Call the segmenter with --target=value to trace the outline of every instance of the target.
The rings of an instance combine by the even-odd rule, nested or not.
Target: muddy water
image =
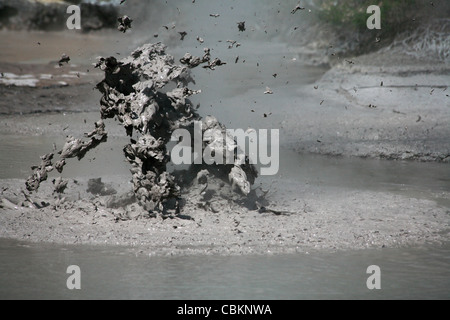
[[[136,257],[126,248],[74,246],[38,245],[0,240],[0,299],[188,299],[374,299],[450,299],[450,246],[427,248],[370,250],[342,253],[316,253],[295,255],[223,257]],[[71,291],[67,289],[66,282],[69,276],[66,271],[69,265],[78,265],[81,270],[81,290]],[[366,282],[369,276],[366,272],[369,265],[378,265],[381,270],[381,289],[372,291],[367,288]]]
[[[409,197],[436,201],[440,205],[450,208],[450,200],[446,194],[450,189],[450,168],[449,164],[433,163],[424,163],[409,161],[391,161],[371,159],[349,158],[338,158],[319,155],[301,155],[282,148],[280,173],[278,183],[285,181],[294,181],[326,187],[335,187],[356,190],[366,190],[392,193]]]
[[[307,254],[271,256],[211,257],[157,257],[135,256],[130,248],[30,244],[0,239],[0,299],[243,299],[450,299],[450,245],[415,248],[368,250],[339,253],[326,253],[314,252]],[[275,177],[263,177],[258,180],[265,187],[271,186],[296,198],[296,190],[281,189],[289,182],[312,184],[318,186],[390,192],[407,196],[434,200],[440,204],[450,208],[449,200],[439,196],[439,192],[450,191],[449,166],[445,164],[385,161],[327,157],[315,155],[302,155],[281,148],[280,174]],[[19,136],[0,140],[0,178],[24,178],[30,173],[29,168],[44,150],[50,150],[53,143],[59,146],[64,142],[64,137],[34,136]],[[106,181],[120,174],[128,175],[128,165],[123,161],[122,148],[128,139],[112,136],[107,143],[102,145],[80,162],[73,160],[66,166],[65,177],[104,177]],[[82,272],[82,290],[71,291],[66,288],[66,270],[69,265],[79,265]],[[371,291],[366,288],[367,268],[371,265],[379,265],[382,271],[381,290]],[[77,114],[75,118],[81,120],[85,115]]]
[[[281,147],[280,152],[280,170],[278,175],[274,176],[260,177],[257,182],[262,184],[266,188],[270,186],[281,186],[286,182],[292,182],[327,187],[335,187],[351,189],[389,192],[415,198],[433,200],[439,204],[450,208],[450,199],[446,198],[444,192],[450,191],[450,168],[449,164],[433,163],[424,163],[409,161],[396,161],[374,160],[354,158],[338,158],[318,155],[300,154]],[[35,164],[41,154],[52,151],[53,142],[60,149],[66,139],[62,136],[58,137],[40,136],[3,136],[0,142],[0,179],[26,179],[31,173],[30,167]],[[123,147],[128,143],[128,139],[122,137],[112,136],[109,140],[90,153],[81,161],[71,159],[63,172],[64,178],[123,176],[129,175],[129,166],[126,162],[123,155]],[[74,122],[78,119],[86,118],[86,114],[75,114]],[[61,117],[61,122],[64,115],[54,115],[52,121],[58,121],[55,117]],[[295,197],[295,190],[284,190]]]
[[[35,165],[43,153],[48,153],[53,151],[53,143],[55,143],[59,149],[64,145],[65,137],[54,137],[36,136],[32,137],[12,136],[3,136],[0,145],[2,149],[0,156],[0,161],[2,164],[0,168],[0,179],[23,178],[27,178],[31,173],[31,166]],[[126,138],[110,138],[108,143],[100,146],[81,161],[74,160],[70,160],[69,164],[63,174],[64,177],[74,178],[78,176],[86,177],[112,175],[118,172],[124,174],[129,173],[122,150],[128,142]]]
[[[0,299],[211,299],[446,299],[450,298],[450,245],[414,248],[371,250],[335,253],[313,252],[309,254],[269,256],[213,257],[158,257],[134,256],[132,248],[32,244],[0,239]],[[433,200],[442,205],[450,208],[449,200],[438,194],[450,190],[450,173],[448,164],[385,161],[349,158],[334,158],[316,155],[303,155],[281,148],[280,174],[275,177],[263,177],[258,180],[265,187],[271,186],[293,197],[298,196],[295,189],[282,188],[283,185],[304,183],[318,186],[390,192],[407,196]],[[30,173],[29,167],[34,164],[43,150],[50,152],[54,142],[59,150],[65,136],[49,135],[41,136],[2,136],[0,143],[0,178],[26,178]],[[80,161],[73,160],[66,166],[65,177],[104,177],[105,181],[117,175],[127,175],[129,169],[123,158],[122,149],[128,140],[115,134],[114,130],[109,140]],[[82,290],[73,292],[66,288],[67,277],[66,270],[69,265],[79,265],[82,272]],[[371,265],[379,265],[382,273],[381,290],[371,291],[366,288],[367,268]],[[65,114],[36,117],[35,125],[40,125],[50,121],[55,124],[67,121]],[[86,118],[96,118],[91,114],[72,114],[71,130]]]

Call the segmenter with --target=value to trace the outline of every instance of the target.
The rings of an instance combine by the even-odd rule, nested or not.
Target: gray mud
[[[265,202],[257,198],[234,198],[235,192],[230,192],[228,174],[218,176],[198,170],[177,176],[163,159],[158,163],[171,178],[169,195],[184,198],[182,203],[173,207],[176,214],[152,215],[148,209],[159,208],[162,198],[154,199],[139,190],[145,173],[131,156],[144,141],[124,139],[127,129],[145,136],[145,123],[126,112],[121,114],[116,100],[122,100],[126,107],[140,108],[113,80],[104,88],[103,96],[92,89],[104,76],[91,66],[97,55],[110,56],[115,51],[125,57],[138,45],[126,38],[119,40],[104,32],[105,37],[49,34],[46,44],[37,33],[3,33],[0,40],[9,44],[2,53],[0,92],[8,98],[0,101],[0,133],[11,157],[2,152],[2,166],[14,166],[0,183],[0,237],[39,242],[135,246],[137,252],[160,255],[173,254],[258,254],[412,246],[428,243],[437,244],[449,241],[449,198],[450,110],[448,100],[449,67],[445,63],[420,60],[387,52],[337,60],[331,68],[310,71],[299,61],[305,52],[293,45],[248,40],[253,32],[264,31],[261,22],[246,21],[246,30],[241,32],[236,24],[246,18],[223,10],[219,17],[206,16],[220,35],[235,31],[232,38],[210,39],[205,32],[189,32],[180,46],[180,26],[166,22],[166,28],[160,26],[160,39],[167,36],[183,66],[174,66],[175,70],[205,65],[191,71],[203,94],[187,98],[196,90],[171,87],[156,104],[170,110],[179,108],[184,112],[172,114],[168,119],[179,125],[181,113],[192,116],[187,122],[202,118],[210,120],[222,130],[222,125],[205,116],[214,114],[230,127],[280,128],[282,147],[304,155],[297,158],[282,154],[286,161],[280,175],[273,178],[256,180],[251,190],[265,196]],[[53,153],[56,159],[58,147],[69,156],[85,150],[96,133],[92,125],[101,118],[96,112],[100,98],[106,115],[109,106],[119,122],[105,119],[108,141],[100,145],[78,163],[79,171],[70,170],[76,160],[68,157],[61,179],[51,171],[37,193],[30,194],[25,191],[25,179],[31,172],[28,167],[38,162],[40,155]],[[385,174],[391,177],[388,184],[373,177],[390,166],[384,162],[361,165],[348,157],[397,160],[407,168],[412,160],[424,161],[424,167],[414,164],[399,177],[394,175],[396,166]],[[59,45],[66,37],[72,64],[54,68],[62,54]],[[47,156],[37,168],[35,179],[40,180],[51,165]],[[213,50],[206,52],[185,44],[197,37]],[[133,91],[146,99],[158,94],[158,90],[149,93],[138,86]],[[405,176],[417,176],[419,188],[410,190]],[[328,173],[333,161],[328,159],[337,159],[338,174],[331,179]],[[228,28],[221,28],[219,22],[228,15],[234,19]],[[433,183],[421,185],[423,178],[432,167]],[[64,146],[67,136],[72,136],[76,152]],[[314,61],[331,61],[327,58],[309,52]],[[128,162],[124,162],[123,151],[118,145],[127,147]],[[310,154],[340,156],[336,158],[315,158]],[[220,55],[221,59],[209,60],[208,53]],[[167,139],[168,135],[149,132],[157,138]],[[123,63],[134,70],[131,57]],[[202,102],[198,113],[193,107]],[[137,24],[126,33],[134,33]],[[36,55],[30,53],[30,42]],[[425,172],[413,175],[415,169]],[[86,132],[94,135],[82,138]]]
[[[182,64],[187,64],[189,68],[174,64],[174,58],[165,53],[166,48],[162,43],[144,45],[132,52],[131,56],[119,62],[113,57],[101,58],[96,66],[105,72],[105,79],[96,86],[102,94],[100,115],[102,119],[116,119],[123,125],[127,136],[131,137],[131,143],[124,147],[125,158],[132,166],[131,170],[135,196],[141,206],[148,212],[167,210],[170,201],[176,201],[175,210],[178,214],[181,209],[181,185],[176,181],[183,177],[185,187],[190,181],[203,185],[196,191],[200,194],[217,194],[211,188],[216,182],[210,176],[228,179],[232,189],[236,188],[244,196],[251,194],[251,187],[257,176],[256,170],[245,158],[245,154],[239,150],[232,137],[226,137],[226,147],[222,141],[227,129],[212,116],[202,119],[188,98],[202,92],[191,90],[186,86],[193,81],[189,69],[207,63],[206,67],[212,70],[223,64],[217,58],[211,61],[209,48],[204,48],[205,54],[202,59],[186,54],[181,60]],[[207,166],[203,157],[198,163],[203,167],[192,165],[188,171],[169,173],[167,166],[170,161],[167,144],[173,140],[173,134],[179,128],[191,133],[191,139],[202,137],[201,157],[208,150],[209,154],[219,154],[226,158],[229,152],[234,160],[236,153],[241,156],[228,166],[219,166],[215,164]],[[170,83],[176,84],[176,88],[169,91],[164,88]],[[196,128],[195,123],[202,121],[201,132]],[[36,189],[26,187],[30,192]],[[225,183],[221,183],[221,188],[225,187]],[[67,144],[73,145],[68,140]]]
[[[286,109],[291,110],[290,116],[285,118],[282,123],[286,130],[286,137],[294,149],[300,152],[307,152],[337,156],[352,156],[396,160],[408,160],[450,162],[450,102],[449,93],[450,67],[443,63],[419,63],[414,58],[383,53],[357,57],[338,63],[319,80],[310,86],[297,89],[297,95],[303,99],[303,103],[286,105]]]
[[[293,164],[282,164],[281,176],[256,182],[260,192],[270,191],[265,203],[251,206],[226,199],[228,195],[210,198],[202,192],[202,177],[191,187],[191,193],[182,190],[182,195],[187,200],[177,218],[168,214],[151,219],[149,213],[133,201],[133,185],[127,166],[123,166],[123,176],[116,176],[114,172],[96,169],[102,166],[94,160],[101,155],[94,152],[79,170],[63,177],[68,183],[63,195],[53,194],[56,175],[51,175],[40,191],[27,200],[22,191],[25,187],[23,179],[2,180],[0,233],[2,237],[38,242],[123,245],[135,247],[137,252],[159,255],[174,254],[254,254],[308,252],[312,250],[348,250],[368,248],[399,247],[449,241],[449,192],[447,163],[439,164],[433,179],[441,179],[444,184],[435,188],[427,185],[415,191],[392,192],[402,188],[402,178],[392,178],[391,184],[383,186],[383,181],[369,183],[372,174],[362,165],[347,168],[345,158],[339,161],[341,169],[332,182],[326,168],[331,164],[326,161],[317,167],[306,165],[302,162],[314,163],[314,159],[292,159]],[[364,157],[379,157],[379,151],[366,136],[360,137],[359,148],[364,145],[368,153],[358,154],[351,139],[336,139],[337,132],[341,132],[341,126],[351,132],[360,133],[378,124],[392,134],[392,143],[400,155],[411,146],[397,143],[403,139],[403,130],[398,131],[398,126],[432,125],[445,137],[447,126],[436,126],[448,117],[448,107],[444,105],[445,89],[437,89],[430,95],[431,89],[405,89],[416,93],[414,102],[435,99],[438,103],[430,105],[434,112],[419,111],[423,120],[419,124],[414,113],[403,115],[384,108],[379,102],[369,101],[378,108],[370,108],[352,102],[342,103],[342,94],[326,87],[326,82],[334,85],[339,72],[345,72],[345,79],[375,77],[359,73],[356,68],[351,73],[337,66],[323,77],[294,89],[310,97],[295,105],[303,110],[301,118],[283,116],[295,106],[291,103],[280,103],[277,110],[265,109],[275,113],[267,119],[259,115],[252,125],[260,126],[266,121],[280,124],[284,139],[281,143],[287,147],[319,154],[333,154],[321,144],[336,148],[335,154],[347,155],[346,149]],[[3,137],[45,136],[61,145],[65,143],[60,134],[78,136],[91,130],[92,121],[96,120],[96,113],[70,115],[8,116],[0,118],[0,126]],[[117,145],[126,142],[122,125],[113,125],[108,121],[109,137]],[[373,90],[401,90],[389,87],[399,76],[385,73],[376,82],[384,82],[384,86]],[[407,95],[397,100],[405,105],[390,106],[397,111],[407,113],[413,101]],[[443,140],[438,136],[435,140],[437,155],[446,154],[448,140]],[[106,172],[96,189],[89,186],[89,179],[100,177],[95,172]],[[274,93],[270,98],[276,98],[293,87],[282,88],[271,84]],[[241,96],[229,97],[227,105],[230,111],[242,105],[236,102]],[[262,88],[256,89],[246,88],[245,95],[264,96]],[[439,72],[417,71],[428,78],[442,79]],[[108,152],[109,157],[123,158],[122,149],[116,147],[115,153]],[[401,74],[402,81],[407,81],[417,73]],[[320,93],[327,94],[338,103],[330,104]],[[37,151],[37,155],[52,151],[52,145]],[[102,190],[115,190],[116,194],[102,195]],[[379,164],[369,170],[383,170],[384,165]],[[326,125],[339,127],[334,134]],[[104,154],[109,148],[107,143],[101,149]],[[305,170],[313,170],[308,175],[300,174]],[[360,183],[349,183],[355,179],[363,179]],[[348,117],[344,124],[339,122],[342,117]],[[428,171],[425,163],[419,170]],[[438,160],[430,156],[421,160]],[[311,147],[305,137],[310,137]],[[206,100],[210,98],[204,89]],[[380,119],[374,113],[386,117]],[[94,194],[86,190],[98,190]],[[198,176],[192,175],[192,182]]]
[[[432,201],[380,191],[359,191],[334,187],[316,186],[312,184],[300,185],[296,182],[285,180],[273,190],[279,195],[270,204],[278,211],[249,210],[230,201],[216,201],[207,206],[199,205],[205,202],[193,199],[187,203],[181,215],[177,219],[145,218],[148,213],[135,203],[129,204],[127,197],[120,199],[118,195],[104,196],[88,193],[88,179],[70,179],[64,198],[36,197],[34,201],[40,205],[40,209],[22,207],[23,197],[20,190],[24,180],[3,180],[0,222],[0,233],[2,237],[37,242],[46,242],[72,244],[99,244],[131,246],[139,253],[154,255],[220,254],[225,255],[309,252],[316,250],[334,251],[372,248],[401,247],[429,243],[438,244],[447,241],[449,233],[448,210]],[[130,177],[110,177],[104,182],[120,194],[125,194],[132,186],[131,182],[125,183]],[[46,184],[42,191],[43,194],[51,194],[53,186]],[[126,207],[115,208],[117,203]]]

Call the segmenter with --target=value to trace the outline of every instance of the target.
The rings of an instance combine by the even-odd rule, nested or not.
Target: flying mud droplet
[[[236,47],[236,48],[240,46],[241,46],[241,44],[234,40],[227,40],[226,42],[230,43],[230,46],[229,44],[228,49],[232,49],[235,45]]]
[[[295,8],[291,11],[291,14],[295,14],[296,12],[300,10],[304,10],[305,8],[300,6],[300,4],[297,4]]]
[[[238,28],[240,32],[242,32],[246,31],[245,22],[245,21],[241,22],[236,23],[238,24]]]
[[[181,32],[177,32],[179,33],[181,38],[180,39],[181,41],[185,41],[184,40],[187,35],[187,32],[183,31]]]
[[[272,95],[273,93],[273,91],[268,87],[266,87],[266,92],[265,90],[264,94],[268,94]]]
[[[227,63],[222,61],[218,58],[215,58],[213,61],[209,62],[210,63],[206,66],[203,66],[203,68],[207,68],[213,70],[215,70],[215,67],[218,66],[226,65]]]
[[[129,17],[125,15],[126,16],[120,17],[118,19],[119,24],[118,29],[119,31],[125,33],[127,30],[132,28],[131,24],[133,21],[133,20],[129,18]]]
[[[62,54],[62,55],[59,61],[58,60],[58,64],[61,68],[62,67],[64,63],[68,64],[70,60],[71,60],[69,56],[65,54]]]

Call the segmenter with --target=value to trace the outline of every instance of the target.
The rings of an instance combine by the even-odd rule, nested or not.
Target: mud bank
[[[450,162],[450,92],[448,88],[450,77],[450,66],[441,62],[424,62],[409,56],[384,52],[376,53],[346,59],[337,63],[317,82],[309,86],[297,89],[297,95],[303,99],[302,103],[285,106],[291,113],[282,122],[287,139],[292,147],[299,152],[323,154],[337,156],[354,156],[366,158],[376,158],[394,160],[408,160]]]

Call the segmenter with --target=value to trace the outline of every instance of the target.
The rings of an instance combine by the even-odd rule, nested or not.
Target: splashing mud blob
[[[95,123],[95,130],[86,134],[87,142],[70,136],[60,153],[60,160],[53,164],[54,153],[43,156],[40,165],[33,168],[34,172],[25,183],[28,191],[37,191],[41,182],[47,180],[47,174],[55,168],[61,173],[65,164],[65,159],[72,158],[82,159],[87,152],[107,140],[107,134],[103,120],[111,118],[117,119],[123,126],[131,142],[124,147],[125,158],[131,165],[134,198],[147,212],[166,212],[172,210],[179,212],[182,192],[187,194],[190,200],[196,199],[204,204],[216,196],[229,199],[246,199],[252,192],[251,188],[258,174],[254,166],[250,165],[247,157],[234,157],[243,153],[231,136],[227,136],[227,128],[212,116],[202,119],[188,98],[202,91],[190,90],[187,86],[193,80],[190,74],[190,69],[206,63],[205,68],[213,69],[224,64],[219,58],[211,61],[209,49],[205,48],[205,55],[201,58],[187,54],[180,60],[182,65],[175,64],[173,57],[165,53],[166,48],[162,43],[144,45],[136,50],[128,57],[120,61],[113,57],[105,58],[101,57],[95,66],[105,73],[105,78],[97,85],[97,89],[102,93],[100,113],[102,119]],[[190,166],[188,170],[169,172],[168,167],[170,160],[168,145],[176,129],[184,129],[190,132],[192,137],[202,137],[202,151],[233,157],[234,163],[225,165],[207,164],[202,160]],[[199,128],[194,124],[202,122],[201,132],[195,132]],[[66,189],[60,187],[61,181],[56,192]],[[225,147],[223,143],[224,137],[227,142]]]

